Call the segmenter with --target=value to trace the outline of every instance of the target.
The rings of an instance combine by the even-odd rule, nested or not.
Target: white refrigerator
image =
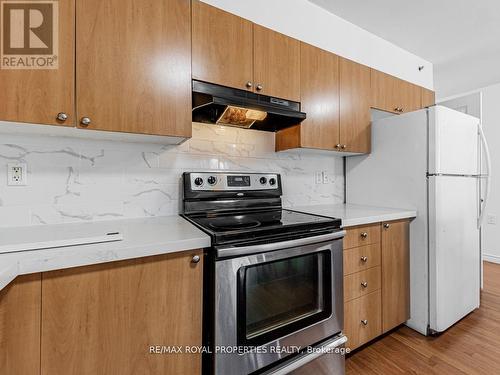
[[[424,335],[443,331],[480,306],[480,278],[481,260],[479,240],[479,229],[487,198],[482,203],[479,182],[483,177],[488,187],[490,167],[485,175],[481,175],[481,157],[482,149],[487,154],[487,144],[478,118],[441,106],[432,107],[401,115],[385,118],[372,122],[372,154],[347,158],[346,167],[346,202],[377,206],[417,209],[418,215],[410,224],[410,284],[411,318],[406,324]],[[489,156],[485,160],[489,167]]]

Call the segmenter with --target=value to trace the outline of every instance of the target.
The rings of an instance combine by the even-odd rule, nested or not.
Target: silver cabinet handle
[[[385,229],[386,229],[390,228],[390,224],[388,223],[386,223],[383,225]]]
[[[260,91],[264,88],[263,87],[261,84],[258,84],[256,87],[257,90]]]
[[[251,88],[253,85],[254,84],[250,81],[249,80],[246,84],[247,89],[248,88]]]
[[[192,258],[191,262],[197,264],[195,263],[199,263],[201,259],[199,255],[194,255]]]
[[[361,259],[362,262],[367,262],[368,258],[366,256],[362,256]]]
[[[340,144],[336,144],[335,147],[337,149],[339,149],[343,146]]]
[[[91,123],[91,119],[88,117],[82,117],[80,121],[81,126],[86,127],[90,125]]]
[[[361,323],[366,326],[368,324],[368,320],[364,319],[365,320],[361,320]]]
[[[56,119],[62,122],[66,121],[68,119],[68,115],[66,114],[67,113],[61,112],[57,114]]]
[[[361,286],[364,288],[367,288],[368,284],[366,281],[365,282],[361,282]]]
[[[368,233],[367,232],[363,232],[360,234],[361,238],[366,239],[368,237]]]
[[[342,144],[341,147],[342,149],[346,149],[347,147],[347,145],[346,144]]]

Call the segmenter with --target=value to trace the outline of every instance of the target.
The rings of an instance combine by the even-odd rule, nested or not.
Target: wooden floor
[[[500,374],[500,265],[484,262],[484,289],[481,295],[481,308],[469,315],[438,337],[430,338],[425,337],[406,327],[402,327],[368,346],[352,354],[346,361],[346,375],[369,374],[379,374],[383,375],[398,374]]]

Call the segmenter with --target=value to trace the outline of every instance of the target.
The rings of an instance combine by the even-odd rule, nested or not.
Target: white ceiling
[[[474,89],[500,81],[500,0],[494,0],[367,0],[309,0],[336,15],[433,63],[435,75],[435,87],[441,97]]]

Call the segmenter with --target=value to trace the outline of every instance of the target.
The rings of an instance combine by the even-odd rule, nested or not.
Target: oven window
[[[327,251],[249,266],[239,270],[238,305],[238,337],[241,345],[261,345],[265,343],[287,335],[329,317],[332,311],[331,278],[331,253]]]

